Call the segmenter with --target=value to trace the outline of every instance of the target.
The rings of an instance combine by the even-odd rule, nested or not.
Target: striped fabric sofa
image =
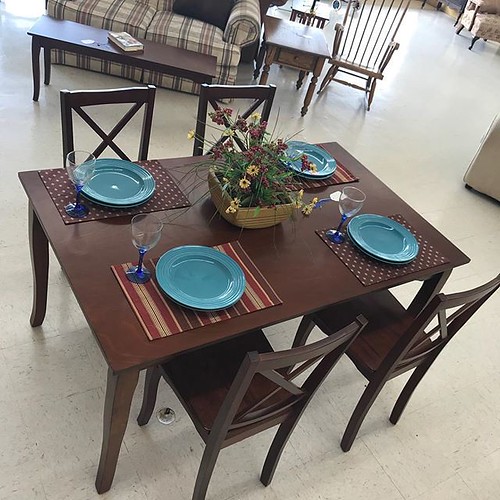
[[[167,45],[174,46],[217,57],[217,74],[213,83],[224,84],[234,84],[240,59],[241,48],[251,44],[260,38],[261,19],[259,0],[236,0],[230,14],[225,30],[195,19],[185,17],[172,12],[173,0],[47,0],[47,14],[58,19],[64,19],[112,31],[126,31],[135,37],[143,38]],[[135,68],[54,49],[52,53],[53,63],[68,65],[123,77],[129,79],[189,93],[199,93],[199,86],[189,80]]]

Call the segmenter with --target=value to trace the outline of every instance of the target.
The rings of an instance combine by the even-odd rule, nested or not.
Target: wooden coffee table
[[[299,89],[307,72],[312,72],[312,76],[301,111],[302,116],[306,115],[319,76],[323,68],[325,60],[330,57],[330,52],[322,29],[304,25],[296,22],[266,16],[264,23],[264,38],[257,62],[254,78],[257,78],[263,61],[264,65],[259,84],[263,85],[267,83],[270,66],[275,63],[298,69],[299,75],[296,86]]]
[[[144,46],[144,52],[124,52],[110,43],[106,37],[109,31],[65,20],[58,20],[48,16],[42,16],[28,33],[32,38],[32,67],[34,91],[32,100],[37,101],[39,97],[40,85],[40,53],[42,46],[44,50],[44,82],[47,86],[50,82],[51,67],[50,56],[51,49],[60,49],[79,54],[159,72],[192,80],[197,83],[211,83],[216,73],[216,57],[199,53],[146,40],[140,39]]]

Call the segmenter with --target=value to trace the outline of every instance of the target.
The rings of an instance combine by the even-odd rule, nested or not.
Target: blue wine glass
[[[329,240],[335,243],[343,243],[345,240],[345,236],[340,230],[347,219],[359,212],[363,205],[366,198],[366,195],[359,189],[351,186],[343,187],[339,202],[339,208],[341,215],[341,220],[339,225],[336,230],[332,229],[328,230],[326,234]]]
[[[65,206],[65,210],[68,215],[74,218],[81,218],[85,216],[89,213],[89,209],[80,202],[81,195],[81,191],[86,183],[90,180],[94,173],[96,162],[94,155],[86,151],[76,150],[67,154],[65,164],[66,170],[71,181],[74,185],[76,190],[76,198],[75,203],[71,203]]]
[[[130,268],[126,273],[128,280],[134,283],[141,284],[148,282],[151,277],[151,273],[143,264],[144,256],[147,251],[155,246],[160,241],[163,224],[158,217],[152,214],[138,214],[133,217],[131,221],[132,242],[139,252],[139,261],[137,265]]]

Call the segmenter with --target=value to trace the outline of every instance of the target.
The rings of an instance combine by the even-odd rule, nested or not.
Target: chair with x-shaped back
[[[238,115],[246,119],[253,113],[261,109],[260,114],[260,121],[268,121],[276,90],[276,85],[234,85],[236,86],[202,84],[200,92],[194,141],[193,156],[197,156],[210,153],[213,147],[222,143],[229,138],[224,135],[213,144],[204,153],[205,135],[207,124],[208,105],[215,111],[224,107],[229,107],[234,108],[232,101],[236,100],[242,100],[251,101],[250,105],[244,112],[238,111]],[[221,101],[231,101],[231,106],[220,105]],[[243,144],[237,144],[242,148]],[[226,121],[225,125],[227,128],[228,124]]]
[[[447,344],[481,306],[500,286],[500,275],[482,286],[465,292],[448,295],[442,294],[435,296],[416,318],[411,309],[406,310],[388,290],[369,294],[348,303],[343,303],[304,317],[297,332],[293,346],[304,345],[315,324],[327,335],[335,334],[336,330],[351,321],[357,315],[362,314],[368,321],[368,325],[347,350],[346,354],[369,382],[360,399],[350,419],[340,445],[344,451],[349,451],[365,417],[386,382],[410,370],[414,369],[395,404],[390,417],[390,422],[396,424],[414,391],[424,376]]]
[[[317,389],[355,338],[366,325],[366,320],[360,315],[349,325],[333,335],[306,346],[275,352],[262,331],[253,331],[218,344],[178,356],[147,370],[143,403],[138,419],[139,425],[145,425],[149,420],[154,409],[159,381],[162,375],[172,388],[189,415],[206,445],[197,476],[192,500],[203,500],[218,456],[222,449],[272,427],[280,424],[266,458],[260,479],[265,486],[270,484],[280,457],[292,432]],[[292,380],[310,368],[307,378],[300,386]]]
[[[151,132],[155,95],[156,89],[152,84],[146,87],[134,87],[118,89],[96,90],[78,90],[74,91],[64,90],[60,91],[63,152],[63,164],[68,153],[75,149],[74,142],[73,111],[101,138],[101,142],[92,153],[97,157],[108,147],[114,151],[120,158],[126,160],[131,160],[114,141],[117,136],[144,105],[144,115],[141,134],[138,160],[147,160]],[[107,105],[110,104],[132,104],[130,108],[108,134],[104,131],[96,122],[83,108],[91,106]]]

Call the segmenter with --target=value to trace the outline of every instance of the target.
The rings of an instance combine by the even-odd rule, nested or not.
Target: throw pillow
[[[222,30],[224,30],[231,11],[234,4],[234,0],[175,0],[172,9],[175,13],[196,19],[218,27]]]

